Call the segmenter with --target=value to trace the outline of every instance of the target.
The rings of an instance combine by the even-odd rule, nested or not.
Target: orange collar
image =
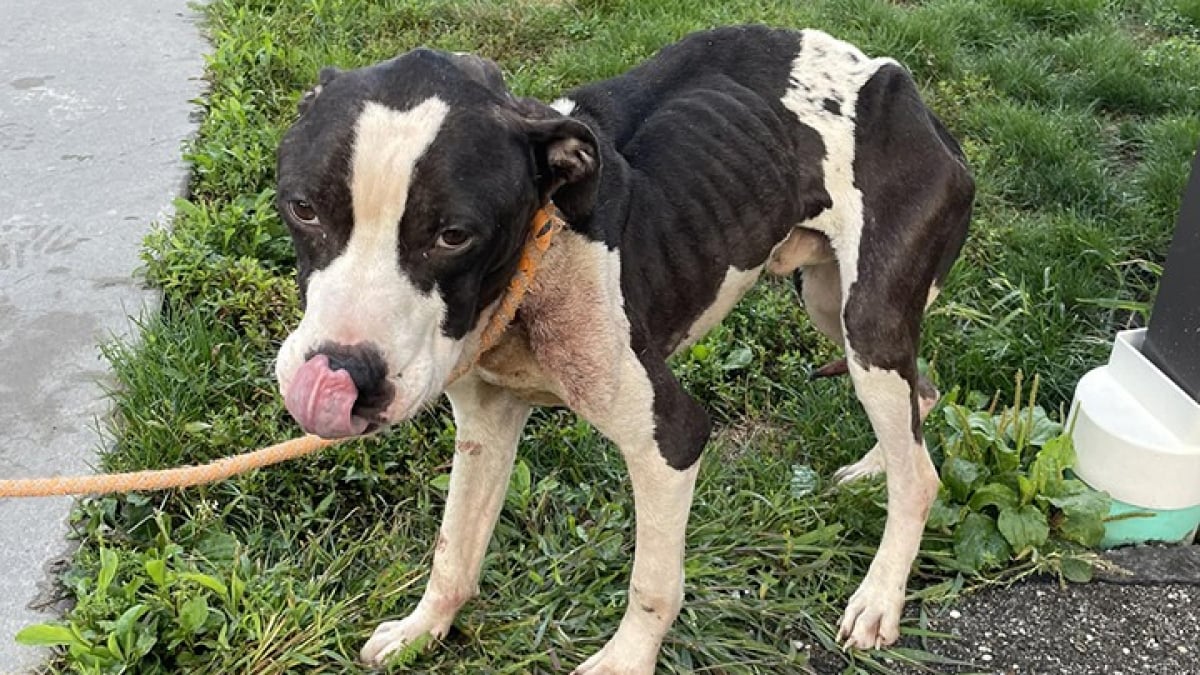
[[[556,234],[566,226],[562,215],[552,202],[548,201],[536,211],[531,221],[529,233],[516,271],[497,307],[480,335],[478,349],[468,361],[461,360],[448,379],[447,384],[456,380],[474,367],[485,352],[494,347],[511,323],[534,280],[542,259]]]

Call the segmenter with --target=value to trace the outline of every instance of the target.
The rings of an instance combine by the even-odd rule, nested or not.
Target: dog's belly
[[[701,339],[723,319],[749,290],[761,275],[764,266],[760,265],[751,269],[743,270],[730,266],[726,271],[722,282],[713,301],[689,327],[685,334],[674,347],[673,355],[680,353]]]
[[[733,266],[727,268],[714,300],[691,324],[684,335],[675,345],[672,355],[676,355],[697,342],[722,321],[761,276],[764,269],[774,275],[786,275],[803,266],[828,263],[834,261],[835,257],[828,238],[822,233],[803,227],[796,227],[786,239],[775,246],[766,262],[756,267],[744,270]]]

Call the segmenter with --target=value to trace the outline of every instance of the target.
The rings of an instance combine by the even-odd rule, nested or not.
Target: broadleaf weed
[[[1027,396],[1018,372],[1012,405],[1001,405],[997,395],[981,407],[981,395],[967,396],[961,404],[958,390],[949,395],[943,409],[946,424],[937,447],[944,458],[941,467],[942,487],[932,508],[927,529],[954,537],[952,549],[960,570],[978,575],[1028,557],[1043,561],[1043,569],[1064,574],[1061,563],[1086,547],[1096,547],[1102,538],[1110,501],[1106,493],[1094,491],[1068,474],[1075,460],[1070,435],[1035,402],[1039,380],[1035,375]]]

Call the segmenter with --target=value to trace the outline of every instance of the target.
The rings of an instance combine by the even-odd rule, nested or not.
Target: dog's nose
[[[352,410],[353,415],[369,421],[377,422],[394,397],[394,388],[388,380],[388,369],[381,350],[371,343],[359,343],[350,345],[328,342],[319,347],[307,357],[322,355],[327,357],[330,369],[334,371],[343,370],[349,374],[358,392]]]

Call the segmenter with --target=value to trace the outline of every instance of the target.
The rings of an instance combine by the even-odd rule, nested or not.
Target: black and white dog
[[[457,426],[457,443],[445,513],[425,594],[410,616],[380,625],[361,653],[373,665],[421,635],[445,635],[461,605],[476,594],[481,563],[503,501],[517,443],[532,405],[567,405],[619,446],[630,470],[636,507],[636,542],[626,615],[611,640],[576,673],[653,673],[661,640],[681,608],[685,533],[699,458],[711,431],[709,417],[672,375],[666,360],[715,326],[764,271],[802,278],[802,298],[815,326],[845,347],[849,372],[879,442],[864,459],[843,471],[843,479],[886,470],[888,513],[879,551],[841,620],[840,636],[848,646],[868,649],[896,641],[908,575],[939,480],[922,442],[921,421],[938,394],[917,375],[920,320],[965,241],[974,187],[958,145],[920,99],[909,72],[890,59],[874,59],[824,33],[749,26],[695,33],[620,77],[579,88],[551,105],[512,96],[493,62],[473,56],[419,49],[365,69],[324,72],[279,148],[279,207],[293,235],[306,313],[279,353],[276,374],[289,409],[306,431],[328,437],[360,435],[408,419],[441,394],[449,372],[472,357],[481,331],[514,273],[533,213],[551,196],[570,224],[554,241],[514,324],[465,376],[446,387]]]

